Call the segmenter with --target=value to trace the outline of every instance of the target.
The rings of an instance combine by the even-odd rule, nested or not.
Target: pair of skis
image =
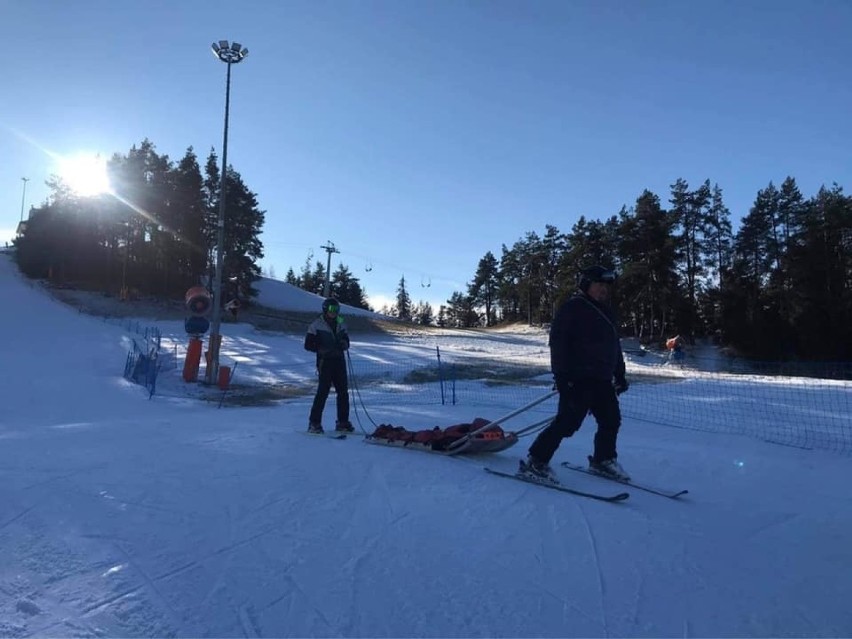
[[[483,469],[495,475],[538,485],[555,490],[600,501],[611,502],[620,502],[629,498],[629,492],[622,492],[611,494],[607,494],[585,491],[569,487],[558,482],[521,473],[510,473],[486,467]],[[591,470],[587,467],[569,462],[562,462],[560,466],[571,470],[628,486],[640,490],[668,498],[673,499],[680,497],[688,493],[688,490],[673,491],[657,488],[644,484],[636,483],[631,480],[622,480],[602,475]],[[345,433],[334,431],[328,431],[321,433],[314,433],[301,431],[310,436],[339,440],[346,439],[349,433]]]
[[[489,473],[503,477],[514,479],[556,490],[600,501],[611,502],[618,502],[629,498],[629,493],[624,492],[608,495],[583,491],[566,486],[554,480],[550,480],[545,478],[538,478],[533,475],[520,473],[510,473],[486,467],[483,469]]]
[[[301,431],[308,435],[315,437],[321,437],[329,439],[339,440],[346,439],[349,434],[355,434],[353,433],[342,432],[334,431],[314,432],[306,431]]]
[[[493,469],[486,467],[485,470],[489,473],[504,477],[538,485],[552,489],[600,501],[611,502],[620,502],[629,498],[629,492],[623,492],[612,494],[607,494],[585,491],[566,486],[558,482],[521,473],[510,473]],[[631,480],[623,480],[610,477],[592,471],[587,467],[569,462],[562,462],[560,466],[574,471],[583,473],[667,498],[675,499],[688,493],[687,489],[676,491],[657,488],[643,483],[637,483]]]
[[[559,466],[611,481],[653,494],[672,499],[676,499],[688,493],[688,489],[672,490],[656,487],[643,483],[637,483],[632,480],[623,480],[603,475],[593,471],[588,466],[583,466],[569,462],[562,462]]]

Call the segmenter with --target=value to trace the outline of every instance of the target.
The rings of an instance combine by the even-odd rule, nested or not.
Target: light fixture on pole
[[[226,182],[229,111],[231,65],[241,62],[248,54],[248,49],[236,42],[230,43],[226,40],[221,40],[212,44],[213,53],[223,62],[227,63],[226,90],[224,128],[222,160],[222,167],[220,177],[219,207],[217,229],[216,261],[214,278],[213,297],[213,304],[209,352],[209,364],[206,370],[206,382],[213,385],[218,381],[219,359],[221,340],[220,328],[221,324],[223,263],[224,225],[226,198]]]
[[[20,222],[23,222],[23,218],[25,205],[26,187],[30,178],[22,177],[23,185],[22,201],[21,208],[21,213]]]

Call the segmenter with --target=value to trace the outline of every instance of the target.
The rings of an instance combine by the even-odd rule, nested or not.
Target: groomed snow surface
[[[852,498],[849,456],[780,446],[745,437],[669,427],[624,419],[619,458],[636,479],[691,492],[677,502],[635,490],[623,504],[600,503],[489,475],[481,467],[514,470],[530,439],[496,456],[460,459],[365,444],[360,436],[337,441],[304,435],[310,395],[263,407],[223,407],[172,392],[153,395],[121,378],[131,336],[122,327],[76,312],[20,277],[9,255],[0,255],[0,289],[8,303],[0,322],[4,335],[0,429],[0,636],[245,637],[611,637],[852,636]],[[241,356],[239,375],[269,383],[284,382],[274,372],[311,364],[300,335],[265,333],[242,324],[226,326],[226,349]],[[417,429],[499,417],[520,406],[496,401],[447,405],[367,396],[364,401],[373,420]],[[416,357],[424,339],[352,334],[352,350],[388,360]],[[575,437],[564,442],[553,461],[582,461],[591,450],[594,424],[590,419]],[[564,482],[588,490],[619,492],[617,484],[563,470]],[[505,332],[477,344],[501,358]],[[180,369],[162,374],[164,388],[181,388]],[[326,426],[334,423],[334,394],[324,413]],[[525,416],[530,422],[547,415],[551,403]],[[163,322],[164,333],[180,334],[179,325]]]

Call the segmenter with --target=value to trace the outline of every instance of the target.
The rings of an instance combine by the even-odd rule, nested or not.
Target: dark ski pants
[[[317,391],[311,409],[309,419],[311,423],[321,423],[322,416],[331,387],[334,387],[336,395],[337,421],[342,422],[349,422],[349,404],[347,371],[345,358],[328,358],[320,361],[318,368],[319,372],[319,379]]]
[[[540,433],[529,449],[529,453],[538,460],[549,463],[564,438],[572,436],[580,427],[587,414],[591,412],[597,423],[597,430],[594,440],[594,461],[602,461],[617,458],[616,443],[621,421],[620,407],[613,385],[609,382],[594,380],[583,380],[572,383],[557,380],[559,395],[557,414],[551,424]]]

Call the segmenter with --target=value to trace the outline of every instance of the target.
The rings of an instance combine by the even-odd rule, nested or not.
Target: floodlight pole
[[[23,182],[23,188],[21,208],[21,213],[20,222],[23,222],[23,219],[25,204],[26,188],[29,178],[23,177],[21,179]]]
[[[230,45],[228,41],[223,40],[212,44],[212,50],[219,59],[227,64],[225,110],[222,159],[222,166],[220,178],[219,206],[217,228],[216,261],[213,288],[213,303],[209,351],[209,363],[206,369],[206,384],[217,384],[218,377],[221,341],[222,282],[223,276],[223,255],[226,197],[227,148],[228,140],[229,112],[231,66],[243,60],[248,54],[248,50],[235,42]]]

